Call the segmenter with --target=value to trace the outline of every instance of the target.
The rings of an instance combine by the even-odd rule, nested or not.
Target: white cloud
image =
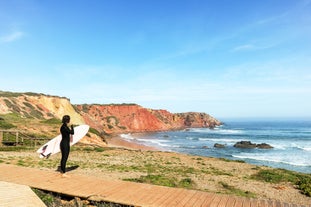
[[[3,36],[0,37],[0,42],[5,43],[13,42],[23,37],[24,35],[24,33],[19,31],[15,32],[13,32],[10,34]]]
[[[281,43],[277,42],[273,44],[264,44],[260,45],[248,44],[240,45],[235,47],[230,51],[233,52],[238,52],[249,51],[262,50],[269,49],[276,46],[277,45]]]
[[[234,48],[233,49],[232,51],[240,51],[253,50],[255,48],[254,45],[248,44],[244,44],[246,45],[241,45]]]

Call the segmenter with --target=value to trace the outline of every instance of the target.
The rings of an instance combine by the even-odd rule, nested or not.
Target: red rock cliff
[[[174,130],[190,127],[213,127],[221,124],[219,121],[207,114],[203,113],[193,113],[195,112],[173,114],[165,110],[157,110],[147,109],[135,104],[122,104],[100,105],[75,105],[77,111],[81,114],[84,119],[85,123],[98,130],[99,131],[103,131],[109,134],[114,133],[141,132],[161,131]]]

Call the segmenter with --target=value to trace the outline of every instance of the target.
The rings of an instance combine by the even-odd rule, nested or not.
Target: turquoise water
[[[203,156],[225,158],[235,160],[243,160],[248,163],[259,165],[264,165],[278,168],[282,168],[307,173],[311,173],[311,120],[274,120],[269,121],[247,120],[222,120],[225,124],[214,129],[198,128],[191,128],[186,130],[178,131],[152,133],[144,134],[124,134],[120,136],[125,139],[145,145],[159,148],[163,150]],[[232,146],[238,141],[250,141],[257,144],[266,143],[274,147],[272,149],[239,149]],[[215,143],[223,144],[227,147],[221,149],[213,147]]]

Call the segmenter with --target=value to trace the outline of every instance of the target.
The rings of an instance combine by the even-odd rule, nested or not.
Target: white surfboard
[[[60,143],[62,138],[61,134],[60,134],[46,143],[36,151],[39,153],[40,158],[49,158],[49,156],[50,156],[59,152],[60,152]],[[74,131],[73,140],[74,141],[70,142],[70,146],[74,145],[75,144],[86,135],[89,129],[89,126],[87,125],[79,125],[81,126],[74,127]]]

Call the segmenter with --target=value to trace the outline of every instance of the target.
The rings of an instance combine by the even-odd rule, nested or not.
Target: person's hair
[[[64,115],[62,119],[62,123],[69,123],[70,121],[70,116],[68,115]]]

